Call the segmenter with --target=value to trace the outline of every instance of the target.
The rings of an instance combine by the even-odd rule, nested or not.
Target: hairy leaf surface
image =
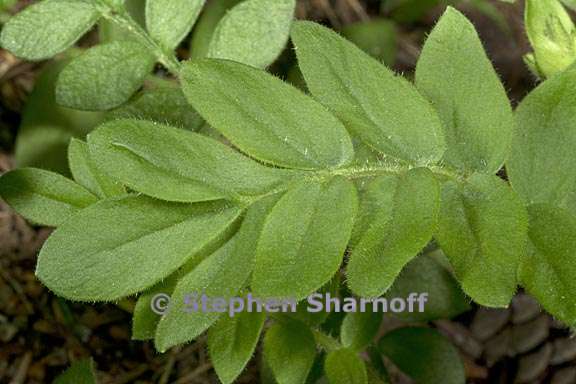
[[[516,290],[517,284],[517,272],[520,262],[526,251],[527,233],[527,216],[526,211],[520,199],[504,181],[495,176],[476,174],[463,183],[451,181],[444,183],[442,190],[440,220],[436,237],[454,268],[457,277],[464,291],[481,305],[499,307],[507,306]]]
[[[36,274],[45,285],[58,295],[69,299],[85,301],[104,300],[115,300],[141,291],[153,285],[173,272],[185,262],[218,238],[239,217],[240,209],[221,202],[213,203],[183,204],[168,203],[140,196],[130,196],[101,201],[75,215],[51,235],[40,252]]]
[[[271,326],[266,333],[263,344],[264,350],[264,357],[271,369],[278,384],[304,384],[313,364],[316,353],[315,341],[313,335],[308,327],[296,321],[292,321],[281,324],[277,323]]]
[[[363,360],[358,356],[356,352],[350,349],[339,349],[328,354],[324,366],[327,377],[330,384],[367,384],[368,382],[366,366]]]
[[[170,81],[160,81],[156,80],[150,89],[146,89],[128,103],[110,113],[112,119],[129,118],[134,118],[147,120],[193,131],[197,131],[204,125],[204,121],[198,113],[190,106],[177,83]]]
[[[436,228],[439,205],[439,187],[432,173],[425,168],[417,168],[399,176],[389,175],[376,178],[370,185],[363,201],[360,220],[366,220],[361,217],[367,215],[366,225],[358,242],[352,250],[347,270],[348,284],[352,291],[361,296],[368,297],[378,297],[390,287],[402,269],[431,239]]]
[[[427,328],[417,328],[407,327],[395,330],[385,335],[380,341],[379,345],[381,352],[393,362],[398,368],[420,384],[464,384],[466,380],[463,363],[455,347],[435,330]]]
[[[151,36],[165,48],[169,50],[174,49],[191,30],[206,0],[146,0],[146,27]]]
[[[208,52],[208,57],[231,60],[258,67],[265,67],[271,64],[279,56],[287,42],[296,4],[295,0],[245,0],[227,12],[214,31]]]
[[[507,170],[512,186],[527,204],[544,203],[569,209],[572,213],[576,213],[576,172],[572,172],[576,167],[576,157],[573,152],[576,146],[576,89],[572,86],[576,81],[576,66],[544,82],[524,99],[516,111],[517,128],[514,137],[511,155],[507,165]]]
[[[76,139],[71,139],[68,149],[68,154],[69,166],[74,179],[77,183],[83,186],[98,197],[103,198],[121,195],[126,192],[124,187],[99,170],[90,155],[88,145],[83,141]]]
[[[520,271],[521,284],[540,302],[545,309],[568,326],[574,326],[576,322],[576,302],[574,295],[576,288],[576,265],[574,255],[574,250],[576,246],[576,217],[562,209],[541,204],[530,206],[528,210],[530,219],[528,256],[521,266]]]
[[[350,163],[353,158],[353,149],[351,141],[345,129],[339,121],[314,100],[288,84],[260,70],[245,65],[221,60],[208,59],[185,63],[182,73],[184,93],[192,105],[211,125],[223,134],[242,151],[260,160],[289,168],[311,169],[336,168]]]
[[[350,237],[353,222],[357,209],[357,193],[353,183],[343,178],[335,178],[323,184],[317,183],[303,183],[288,191],[273,209],[266,221],[256,251],[256,263],[252,283],[252,287],[257,296],[272,298],[293,298],[299,300],[312,293],[332,278],[341,264],[346,246]]]
[[[267,192],[291,177],[291,172],[263,166],[215,140],[202,135],[164,125],[142,120],[115,120],[102,125],[87,137],[91,152],[101,168],[126,185],[142,193],[165,200],[187,202],[213,200],[225,197],[237,197],[241,195],[253,195]]]
[[[406,265],[386,295],[389,299],[400,297],[408,297],[412,293],[427,293],[427,300],[423,313],[416,306],[413,312],[401,312],[393,315],[405,320],[426,322],[441,319],[449,319],[470,309],[469,301],[463,293],[458,283],[450,272],[445,267],[435,260],[430,253],[416,258]]]
[[[264,323],[266,317],[265,313],[243,311],[234,317],[224,316],[209,330],[208,337],[208,347],[212,363],[219,378],[223,384],[228,384],[233,383],[242,372],[246,365],[252,357],[259,339]]]
[[[18,57],[28,60],[41,60],[50,58],[70,47],[95,24],[100,15],[98,11],[90,1],[66,0],[46,0],[31,5],[16,15],[10,18],[3,27],[0,37],[0,44],[4,49],[8,50]]]
[[[172,306],[167,314],[161,319],[156,333],[155,344],[159,350],[164,351],[170,347],[194,339],[216,322],[222,313],[211,311],[198,311],[194,313],[190,312],[192,301],[186,297],[197,293],[199,301],[202,293],[211,298],[230,298],[238,296],[241,290],[246,284],[253,267],[254,248],[268,212],[277,201],[278,196],[272,195],[258,202],[249,209],[238,233],[229,241],[214,253],[204,260],[193,270],[179,281],[172,296]]]
[[[371,306],[368,306],[365,312],[360,311],[347,313],[342,322],[340,333],[340,338],[343,345],[354,350],[361,350],[370,344],[376,336],[382,322],[382,314],[379,312],[373,312]]]
[[[448,8],[428,38],[417,65],[415,82],[418,88],[434,105],[442,119],[447,149],[443,159],[446,165],[465,171],[475,171],[494,174],[504,163],[509,149],[513,127],[512,109],[504,88],[485,53],[474,27],[462,14],[452,8]]]
[[[62,105],[72,108],[83,110],[106,110],[114,108],[127,101],[142,85],[145,79],[150,73],[156,60],[145,47],[138,43],[130,41],[117,41],[106,44],[99,45],[88,50],[73,60],[60,74],[56,88],[56,100]]]
[[[167,300],[158,302],[158,295],[171,295],[178,280],[179,275],[179,271],[172,274],[168,277],[144,292],[137,299],[132,316],[132,340],[149,340],[154,339],[156,332],[157,326],[161,318],[160,314],[152,310],[153,303],[157,310],[167,309],[169,305],[169,299],[165,296],[161,296]]]
[[[423,165],[440,160],[444,151],[444,143],[440,119],[428,101],[424,99],[408,81],[398,76],[335,32],[312,22],[296,22],[293,28],[292,39],[295,45],[299,64],[311,93],[338,116],[351,132],[373,148],[385,154],[414,164]]]
[[[77,183],[58,174],[36,168],[22,168],[5,173],[0,178],[0,196],[17,212],[34,223],[52,226],[59,226],[73,214],[97,201],[97,197]]]

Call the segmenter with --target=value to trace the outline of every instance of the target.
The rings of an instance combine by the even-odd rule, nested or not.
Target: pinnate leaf
[[[408,375],[419,384],[464,384],[466,380],[463,363],[455,347],[435,330],[427,328],[416,328],[408,327],[395,330],[385,335],[380,341],[379,346],[382,353],[387,357],[402,371]]]
[[[576,147],[576,89],[570,85],[576,83],[576,66],[544,82],[524,99],[517,109],[515,114],[517,126],[514,136],[511,154],[507,164],[507,170],[512,187],[524,200],[527,204],[542,203],[565,208],[574,214],[576,213],[576,173],[572,171],[576,166],[576,157],[573,152]]]
[[[440,160],[444,151],[444,143],[440,119],[428,101],[405,79],[396,75],[376,60],[333,31],[314,23],[302,21],[295,23],[292,32],[292,39],[295,45],[299,64],[311,93],[332,111],[345,124],[349,131],[375,149],[387,155],[418,165],[424,165]]]
[[[202,311],[195,313],[190,313],[190,305],[186,303],[187,296],[195,294],[199,296],[203,294],[210,298],[222,298],[227,299],[238,296],[242,288],[244,288],[253,269],[254,247],[268,213],[279,197],[272,194],[250,207],[237,234],[218,250],[200,263],[197,267],[180,279],[171,298],[171,307],[167,314],[163,316],[158,325],[155,342],[158,349],[164,351],[170,347],[194,339],[216,322],[222,313],[211,311]]]
[[[3,26],[0,38],[0,44],[4,49],[8,50],[18,57],[28,60],[41,60],[50,58],[70,47],[95,24],[100,15],[98,11],[91,1],[77,0],[44,0],[28,7],[13,17]]]
[[[102,198],[117,196],[125,193],[124,187],[99,170],[91,157],[89,152],[88,145],[84,142],[77,139],[72,139],[69,144],[68,151],[69,166],[75,181],[99,197]]]
[[[188,202],[213,200],[225,197],[237,197],[241,195],[253,195],[267,192],[288,179],[292,172],[263,166],[217,141],[199,134],[148,121],[123,119],[112,121],[102,125],[88,136],[90,149],[100,168],[134,190],[163,200]]]
[[[473,25],[458,11],[449,7],[428,38],[417,65],[415,81],[419,90],[427,96],[437,110],[442,120],[447,149],[443,159],[446,165],[460,170],[494,173],[501,167],[508,153],[514,124],[511,107],[505,90],[484,51],[480,40]]]
[[[367,384],[368,382],[366,366],[364,362],[357,354],[356,352],[350,349],[339,349],[328,354],[325,363],[324,368],[330,384]]]
[[[97,197],[80,185],[58,174],[36,168],[23,168],[8,172],[0,177],[0,196],[14,209],[20,214],[34,223],[52,226],[59,226],[75,213],[97,201]]]
[[[234,317],[224,316],[209,330],[208,337],[208,347],[212,363],[219,378],[223,384],[229,384],[235,381],[253,355],[263,327],[266,316],[263,312],[253,312],[243,311]]]
[[[170,50],[174,49],[191,30],[206,0],[146,0],[146,24],[149,34],[164,47]]]
[[[372,342],[379,330],[382,320],[382,314],[379,312],[373,312],[369,305],[368,310],[364,311],[353,312],[347,313],[342,322],[340,333],[340,338],[343,345],[354,350],[361,350]]]
[[[574,235],[576,228],[576,217],[562,209],[542,204],[529,206],[528,210],[530,219],[528,255],[521,265],[520,272],[521,283],[542,305],[547,311],[567,325],[573,327],[576,323],[576,302],[573,294],[576,289],[576,264],[574,260],[574,250],[576,246],[576,239]]]
[[[91,48],[73,60],[60,74],[56,88],[56,98],[59,104],[72,108],[83,110],[107,110],[118,106],[127,101],[142,85],[146,77],[151,71],[156,60],[145,47],[138,43],[131,41],[116,41]]]
[[[190,43],[190,53],[191,59],[206,58],[214,32],[221,19],[225,16],[228,11],[243,0],[221,0],[216,2],[212,1],[207,2],[195,26]]]
[[[208,57],[231,60],[258,67],[265,67],[271,64],[279,56],[287,42],[296,4],[296,0],[245,0],[227,12],[215,29],[209,46]]]
[[[365,220],[362,216],[366,214],[369,218],[358,242],[352,250],[347,270],[348,284],[352,291],[359,295],[367,297],[377,297],[388,290],[404,266],[420,252],[431,239],[436,228],[439,205],[439,188],[434,176],[429,170],[422,168],[415,168],[399,176],[393,175],[380,176],[372,181],[363,200],[359,220]]]
[[[222,60],[207,59],[185,63],[182,73],[183,90],[190,103],[214,128],[218,130],[242,151],[262,161],[290,168],[310,169],[337,168],[350,163],[353,158],[353,149],[351,141],[345,129],[339,121],[314,100],[288,84],[263,71],[241,64]]]
[[[456,275],[465,293],[481,305],[499,307],[507,306],[516,290],[517,284],[517,270],[526,251],[528,221],[526,211],[520,199],[504,181],[495,176],[476,174],[463,182],[448,181],[443,184],[441,196],[441,208],[439,225],[436,237],[455,270]]]
[[[169,203],[140,196],[129,196],[101,201],[75,215],[51,235],[40,252],[36,274],[45,285],[60,296],[74,300],[93,301],[115,300],[141,291],[156,284],[217,239],[236,220],[240,213],[239,209],[221,202],[215,203],[181,204]]]
[[[449,319],[470,309],[467,299],[454,277],[446,268],[433,258],[432,254],[425,254],[416,258],[406,265],[387,294],[387,298],[407,297],[412,293],[427,293],[427,300],[424,313],[417,310],[413,312],[401,312],[393,315],[404,320],[413,321],[431,321],[441,319]]]
[[[263,344],[264,350],[264,357],[271,369],[278,384],[304,384],[313,364],[316,353],[316,349],[314,337],[309,328],[302,324],[296,321],[290,321],[282,324],[278,323],[271,326],[266,333]]]
[[[145,89],[133,99],[119,108],[110,113],[111,119],[130,118],[134,118],[147,120],[193,131],[197,131],[204,125],[204,121],[199,115],[188,103],[181,89],[177,83],[170,81],[157,79],[149,89]]]
[[[149,340],[154,339],[156,332],[157,326],[161,318],[160,314],[151,308],[154,303],[156,310],[167,310],[170,303],[169,295],[171,295],[180,276],[179,270],[168,277],[141,294],[136,302],[132,316],[132,340]],[[162,295],[162,300],[158,301],[158,295]]]
[[[353,184],[348,180],[337,177],[325,183],[303,183],[289,190],[276,205],[267,219],[257,246],[256,255],[256,263],[251,287],[258,297],[302,299],[324,285],[337,271],[342,261],[351,232],[354,218],[357,210],[357,193]]]

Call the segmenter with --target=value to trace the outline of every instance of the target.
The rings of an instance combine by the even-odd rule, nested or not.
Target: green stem
[[[138,38],[143,45],[152,52],[152,53],[162,65],[170,71],[173,75],[178,76],[180,71],[181,64],[180,63],[172,51],[167,51],[150,36],[145,29],[140,26],[130,15],[124,7],[125,6],[113,7],[104,0],[99,0],[98,2],[101,14],[106,19],[128,31]]]
[[[404,173],[413,167],[402,165],[392,164],[386,163],[363,166],[356,166],[344,168],[312,171],[296,171],[296,174],[290,182],[280,185],[274,189],[261,195],[253,196],[234,196],[237,202],[246,207],[267,196],[287,191],[293,185],[306,180],[311,181],[322,182],[336,176],[341,176],[351,180],[378,176]],[[445,178],[460,180],[465,179],[466,175],[456,173],[440,166],[435,165],[426,168],[436,175]]]
[[[337,340],[330,336],[316,329],[312,329],[313,334],[315,338],[316,343],[323,349],[327,352],[331,352],[343,348],[341,344]]]

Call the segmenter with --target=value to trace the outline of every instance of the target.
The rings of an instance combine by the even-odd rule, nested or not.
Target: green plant
[[[81,301],[116,301],[140,293],[134,312],[134,338],[153,339],[160,352],[208,332],[208,344],[215,369],[224,383],[232,382],[246,366],[263,331],[264,372],[270,371],[279,383],[302,383],[317,374],[315,361],[323,358],[326,375],[332,383],[384,382],[387,377],[379,359],[382,353],[421,383],[464,383],[463,365],[453,347],[432,328],[404,328],[389,333],[375,343],[381,317],[371,312],[329,313],[309,313],[299,305],[297,313],[242,313],[234,317],[215,312],[187,313],[189,293],[230,299],[251,294],[266,298],[304,298],[318,290],[342,297],[352,294],[369,298],[406,293],[419,278],[416,289],[433,294],[428,313],[414,314],[411,320],[426,321],[463,312],[468,306],[450,271],[464,292],[479,305],[507,307],[519,284],[537,297],[546,309],[570,326],[576,322],[573,250],[575,179],[572,151],[576,144],[574,124],[576,69],[571,68],[544,82],[523,101],[515,113],[473,27],[459,12],[449,7],[427,40],[416,68],[415,85],[403,79],[334,32],[312,22],[297,22],[292,29],[292,39],[310,96],[259,69],[229,60],[200,59],[178,64],[164,52],[156,57],[177,75],[186,100],[218,134],[207,135],[140,118],[110,119],[88,135],[87,142],[71,141],[69,160],[74,180],[38,169],[17,169],[0,177],[0,195],[18,212],[36,223],[58,226],[40,252],[36,273],[39,279],[58,296]],[[108,71],[96,71],[97,56],[80,62],[88,71],[73,70],[74,91],[94,97],[87,80]],[[150,307],[151,299],[166,293],[171,295],[171,309],[159,318]],[[112,87],[99,95],[108,101],[121,99]],[[510,183],[497,176],[506,161]],[[358,357],[364,349],[371,358]],[[174,114],[175,123],[184,115]]]
[[[126,115],[175,123],[165,115],[178,113],[178,105],[187,104],[178,87],[159,87],[159,78],[165,77],[162,71],[155,71],[156,63],[177,74],[180,64],[173,51],[191,30],[206,0],[150,1],[133,0],[121,1],[93,0],[87,1],[65,0],[44,0],[27,8],[15,16],[3,27],[0,42],[2,46],[22,58],[29,60],[40,60],[50,58],[57,54],[57,62],[49,65],[36,85],[23,114],[23,119],[16,145],[16,161],[19,166],[33,166],[68,174],[65,162],[66,146],[71,137],[84,139],[86,134],[105,119],[108,112],[116,117],[118,108]],[[216,1],[208,4],[193,33],[192,56],[226,58],[266,68],[281,53],[287,40],[295,4],[295,0],[236,0],[227,2],[228,14],[213,16]],[[98,31],[98,44],[83,51],[70,47],[94,26]],[[204,122],[197,115],[186,120],[185,128],[199,130]],[[173,105],[172,112],[148,108],[152,105],[167,104]],[[185,114],[195,114],[189,106]]]
[[[525,11],[525,28],[534,52],[525,56],[525,61],[532,71],[541,78],[546,78],[563,71],[576,61],[576,26],[560,1],[556,0],[527,0]]]

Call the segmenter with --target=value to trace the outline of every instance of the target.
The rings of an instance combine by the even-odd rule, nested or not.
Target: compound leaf
[[[439,187],[432,173],[425,168],[416,168],[398,176],[390,175],[378,177],[370,185],[363,201],[360,217],[368,215],[369,219],[361,237],[352,250],[347,270],[348,284],[352,291],[361,296],[368,297],[378,297],[390,287],[404,266],[421,251],[431,239],[436,228],[439,205]]]
[[[408,375],[419,384],[464,384],[466,380],[463,363],[455,347],[435,330],[427,328],[417,328],[407,327],[395,330],[385,335],[379,342],[380,351],[387,357],[402,371]]]
[[[463,293],[454,276],[429,253],[416,258],[406,265],[386,295],[390,299],[398,297],[409,297],[411,293],[427,294],[427,299],[423,312],[415,308],[413,312],[402,312],[393,314],[403,320],[416,322],[420,321],[424,322],[442,319],[450,319],[470,309],[469,301]]]
[[[292,32],[292,39],[295,45],[299,64],[311,93],[332,111],[346,126],[351,132],[373,148],[387,155],[418,165],[426,165],[440,160],[444,151],[444,143],[440,119],[428,101],[406,80],[398,76],[350,42],[341,37],[337,33],[315,23],[302,21],[295,23]]]
[[[208,337],[208,347],[212,363],[219,378],[223,384],[229,384],[235,381],[251,358],[258,342],[264,323],[266,316],[263,312],[253,312],[243,311],[234,317],[224,316],[209,330]]]
[[[287,42],[296,4],[296,0],[246,0],[231,9],[221,20],[214,31],[208,52],[208,57],[231,60],[262,68],[268,66],[279,56]]]
[[[300,91],[265,72],[242,64],[222,60],[207,59],[185,63],[182,73],[183,90],[190,103],[212,126],[218,130],[242,151],[262,161],[290,168],[310,169],[337,168],[350,163],[353,158],[353,149],[351,141],[345,129],[339,121],[314,100]]]
[[[576,241],[574,234],[576,230],[576,217],[562,209],[541,204],[529,206],[528,210],[530,219],[528,255],[522,264],[520,270],[521,283],[529,293],[536,297],[545,309],[568,326],[574,326],[576,322],[576,303],[572,294],[576,289],[576,263],[574,263],[574,252]]]
[[[357,354],[354,350],[348,349],[340,349],[329,353],[326,358],[324,369],[330,384],[367,384],[368,382],[367,371],[365,363]]]
[[[71,46],[94,25],[101,15],[90,1],[64,0],[45,0],[28,7],[13,17],[3,26],[0,38],[0,44],[4,49],[8,50],[18,57],[28,60],[41,60],[50,58],[62,52]]]
[[[465,171],[474,171],[486,173],[495,173],[502,165],[506,158],[509,149],[514,122],[511,107],[505,90],[484,51],[480,40],[473,25],[461,13],[449,7],[428,38],[417,65],[415,81],[419,90],[428,97],[437,110],[442,120],[447,149],[443,159],[448,166]]]
[[[278,384],[304,384],[314,362],[316,351],[314,336],[308,327],[296,321],[289,321],[285,323],[277,323],[271,326],[266,333],[263,344],[264,352],[264,358],[270,367]]]
[[[194,28],[190,44],[190,53],[191,59],[197,59],[207,57],[208,52],[213,35],[216,28],[220,21],[230,9],[242,1],[243,0],[221,0],[216,2],[212,1],[207,2]]]
[[[189,202],[220,199],[228,196],[253,195],[269,191],[287,179],[291,173],[287,171],[265,167],[215,140],[201,135],[161,124],[140,120],[115,120],[102,125],[88,136],[90,149],[100,168],[132,189],[157,198],[172,201]]]
[[[576,166],[576,157],[574,151],[576,143],[576,90],[570,85],[576,83],[576,66],[544,82],[524,99],[516,111],[517,128],[514,135],[511,155],[506,167],[512,186],[527,204],[542,203],[563,207],[576,214],[576,173],[572,171]]]
[[[170,276],[141,294],[136,302],[132,317],[132,340],[149,340],[154,339],[157,327],[163,313],[167,311],[170,303],[169,296],[173,291],[178,280],[179,272],[175,272]]]
[[[199,15],[206,0],[146,0],[146,27],[152,38],[159,42],[165,48],[172,51],[190,31]]]
[[[440,220],[436,238],[454,268],[457,277],[465,293],[481,305],[499,307],[504,307],[508,305],[517,288],[517,270],[526,251],[528,221],[526,211],[520,199],[504,181],[495,176],[479,174],[475,174],[462,183],[451,181],[444,183],[442,187]]]
[[[279,197],[272,194],[250,207],[238,232],[234,237],[214,253],[204,260],[192,271],[180,279],[172,296],[170,310],[163,316],[158,325],[155,341],[156,346],[162,352],[172,346],[192,340],[198,336],[218,320],[222,313],[213,311],[193,311],[192,295],[196,295],[196,299],[201,299],[200,294],[210,298],[230,299],[237,296],[245,285],[253,268],[254,247],[268,213]]]
[[[141,44],[131,41],[115,41],[91,48],[70,62],[60,74],[56,88],[56,99],[59,104],[72,108],[83,110],[106,110],[114,108],[127,101],[142,85],[146,77],[150,74],[156,59]]]
[[[129,196],[100,201],[75,215],[51,235],[40,252],[36,274],[43,283],[59,296],[80,301],[115,300],[142,291],[160,281],[217,239],[239,217],[240,209],[221,202],[214,203],[180,204],[164,202],[141,196]]]
[[[58,174],[36,168],[23,168],[7,172],[0,177],[0,195],[14,210],[34,223],[51,226],[59,226],[73,214],[90,205],[97,202],[97,197],[77,183]]]
[[[156,79],[152,87],[143,91],[132,100],[119,108],[110,113],[111,119],[132,118],[148,120],[192,131],[197,131],[204,125],[204,121],[201,117],[188,103],[180,87],[175,82],[164,80]]]
[[[101,198],[111,197],[121,195],[125,193],[124,187],[110,178],[109,176],[101,172],[96,166],[90,155],[88,146],[85,142],[73,138],[70,142],[68,149],[68,154],[69,166],[74,179],[77,183],[83,186],[91,192]]]
[[[364,311],[353,312],[347,313],[342,322],[340,333],[340,338],[343,346],[356,350],[361,350],[370,344],[376,336],[382,322],[382,314],[379,312],[373,312],[370,306],[368,310]]]
[[[258,297],[301,299],[312,293],[332,278],[341,264],[346,246],[350,237],[353,223],[357,208],[357,193],[353,184],[348,180],[337,177],[324,184],[316,183],[303,183],[288,191],[273,209],[264,226],[256,251],[256,261],[252,284],[252,288]]]

